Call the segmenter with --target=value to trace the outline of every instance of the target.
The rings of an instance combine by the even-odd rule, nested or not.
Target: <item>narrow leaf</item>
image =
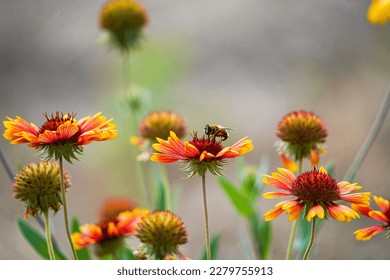
[[[247,196],[246,196],[242,193],[235,187],[233,183],[224,177],[218,177],[218,180],[219,184],[225,192],[239,214],[245,217],[249,217],[254,211],[252,203],[252,200]]]
[[[42,234],[30,225],[28,222],[21,218],[18,218],[17,223],[18,221],[18,226],[22,234],[27,241],[40,256],[45,259],[50,259],[49,255],[48,250],[46,239],[43,234]],[[66,257],[58,248],[54,247],[55,258],[59,260],[64,260],[68,259]]]
[[[120,248],[119,250],[118,248],[117,255],[119,260],[138,260],[138,259],[129,248]]]
[[[217,258],[218,251],[219,247],[219,240],[220,236],[218,235],[212,235],[210,241],[211,259],[214,260]],[[206,248],[204,245],[203,251],[200,257],[201,260],[207,260],[207,255]]]

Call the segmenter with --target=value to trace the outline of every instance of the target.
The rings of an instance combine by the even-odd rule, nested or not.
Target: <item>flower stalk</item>
[[[205,242],[206,250],[207,260],[211,260],[211,251],[210,244],[209,229],[208,212],[207,203],[206,190],[205,175],[203,175],[201,176],[202,180],[202,188],[203,196],[204,212],[205,230]]]
[[[60,158],[59,156],[60,174],[60,182],[61,190],[62,200],[64,215],[64,220],[67,237],[70,244],[71,249],[74,260],[78,259],[71,236],[71,231],[70,233],[68,214],[67,208],[66,197],[64,181],[64,177],[63,160],[62,155]]]
[[[50,260],[55,260],[55,256],[52,242],[51,235],[50,225],[49,214],[47,210],[45,213],[44,211],[45,228],[45,232],[46,240],[48,248],[48,252],[49,254]]]
[[[312,222],[311,233],[310,240],[303,257],[303,260],[307,260],[309,254],[311,250],[314,243],[315,236],[316,222],[316,218],[318,217],[314,217]]]

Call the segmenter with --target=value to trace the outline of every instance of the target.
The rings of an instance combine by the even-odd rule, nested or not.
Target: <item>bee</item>
[[[204,128],[204,134],[212,138],[214,141],[216,137],[221,137],[221,142],[226,140],[229,137],[228,130],[232,130],[233,128],[224,127],[220,125],[216,124],[206,124]]]

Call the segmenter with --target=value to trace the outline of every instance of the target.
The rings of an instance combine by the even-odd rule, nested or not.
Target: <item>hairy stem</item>
[[[303,257],[303,260],[307,260],[309,254],[313,245],[315,237],[316,222],[316,218],[318,217],[314,217],[312,222],[311,233],[310,240],[306,250]]]
[[[45,213],[44,211],[45,223],[45,232],[48,249],[48,253],[49,253],[50,260],[55,260],[55,256],[52,242],[51,235],[50,225],[49,218],[49,214],[47,210]]]

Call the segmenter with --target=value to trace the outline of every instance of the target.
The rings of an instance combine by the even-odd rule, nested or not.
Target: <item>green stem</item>
[[[290,260],[291,258],[292,251],[293,247],[293,244],[295,239],[296,231],[297,231],[298,219],[296,219],[293,223],[290,234],[289,241],[286,253],[285,260]]]
[[[318,217],[314,217],[312,222],[311,233],[310,240],[306,250],[303,257],[303,260],[307,260],[309,254],[314,242],[315,236],[316,222],[316,218]]]
[[[292,250],[293,248],[293,244],[295,240],[295,237],[298,226],[298,219],[296,219],[293,223],[290,234],[289,241],[287,248],[285,259],[286,260],[290,260],[291,258]],[[298,161],[298,170],[299,174],[302,174],[303,163],[303,159],[301,157]]]
[[[50,225],[49,218],[49,214],[47,210],[45,213],[44,211],[45,225],[45,230],[46,238],[50,260],[55,260],[55,256],[52,242],[51,235]]]
[[[205,229],[205,241],[207,260],[211,260],[211,252],[210,243],[208,219],[207,199],[206,196],[206,190],[205,175],[202,175],[202,185],[203,195],[204,211]]]
[[[360,149],[356,155],[344,178],[345,181],[352,181],[354,178],[360,166],[363,161],[376,138],[383,124],[390,107],[390,85],[389,85],[385,96],[373,124]]]
[[[126,97],[127,92],[129,88],[129,84],[128,82],[130,79],[130,74],[128,70],[129,64],[128,62],[130,55],[128,52],[123,52],[121,58],[121,68],[122,82],[122,86],[123,96]]]
[[[63,160],[62,156],[59,157],[60,173],[60,181],[63,204],[64,214],[64,219],[66,232],[68,240],[69,241],[73,256],[73,257],[76,261],[78,258],[75,250],[74,245],[72,241],[71,236],[69,225],[68,214],[67,209],[66,196],[65,192],[64,177]]]

